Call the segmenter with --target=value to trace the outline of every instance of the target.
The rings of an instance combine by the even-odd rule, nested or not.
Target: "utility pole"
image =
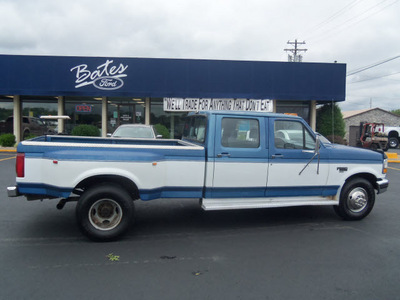
[[[299,53],[303,51],[305,52],[309,49],[300,49],[299,50],[298,45],[302,45],[306,44],[305,41],[301,42],[298,42],[296,38],[294,42],[288,41],[287,44],[292,45],[294,45],[294,48],[288,49],[284,49],[284,51],[288,52],[288,51],[292,53],[292,55],[288,54],[288,61],[291,62],[302,62],[302,55],[300,54]]]

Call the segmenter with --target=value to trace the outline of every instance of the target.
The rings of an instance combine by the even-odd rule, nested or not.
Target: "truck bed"
[[[85,144],[108,145],[137,145],[160,146],[183,146],[181,147],[196,146],[194,144],[180,140],[174,139],[139,139],[117,138],[86,137],[69,136],[57,135],[45,135],[47,136],[42,136],[31,139],[29,142],[39,142],[43,145],[47,145],[42,142],[54,144]]]

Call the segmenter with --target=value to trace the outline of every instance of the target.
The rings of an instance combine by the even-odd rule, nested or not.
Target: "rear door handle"
[[[281,154],[274,154],[276,155],[272,155],[272,159],[278,158],[282,158],[285,157]]]
[[[231,156],[230,153],[224,152],[222,153],[217,154],[217,157],[220,158],[224,156],[226,157],[230,157]]]

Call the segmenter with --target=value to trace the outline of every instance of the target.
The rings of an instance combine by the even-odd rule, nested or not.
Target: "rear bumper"
[[[8,197],[16,197],[21,196],[21,195],[18,190],[18,187],[16,186],[10,186],[12,187],[7,187],[7,191]]]
[[[377,181],[377,186],[378,194],[382,193],[386,191],[389,185],[389,180],[385,179],[380,179],[382,180]]]

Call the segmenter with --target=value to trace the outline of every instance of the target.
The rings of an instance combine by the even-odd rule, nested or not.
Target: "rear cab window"
[[[182,139],[201,144],[205,143],[207,128],[207,120],[206,116],[198,115],[197,116],[193,116],[187,117],[186,122],[185,121],[183,132]]]

